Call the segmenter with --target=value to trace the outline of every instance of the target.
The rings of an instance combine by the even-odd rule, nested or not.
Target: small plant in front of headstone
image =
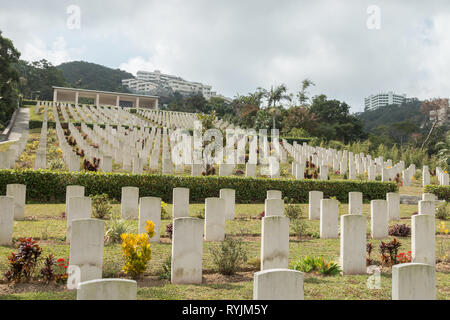
[[[171,219],[171,215],[169,213],[167,208],[168,204],[166,202],[162,201],[161,202],[161,219],[166,220],[167,220]]]
[[[170,223],[166,226],[166,231],[165,231],[167,236],[171,239],[172,239],[173,231],[173,225],[174,224]]]
[[[112,219],[108,224],[107,226],[107,230],[105,234],[105,243],[107,244],[120,243],[121,241],[121,235],[127,233],[128,231],[128,227],[126,221],[121,219]]]
[[[306,256],[306,257],[295,262],[291,266],[292,269],[308,273],[314,272],[314,273],[326,276],[334,276],[339,274],[341,270],[337,264],[332,262],[328,262],[322,257],[312,257]]]
[[[197,218],[201,219],[205,219],[205,210],[203,207],[202,209],[198,210],[195,216]]]
[[[436,218],[440,219],[441,220],[446,220],[449,218],[450,214],[450,207],[448,206],[448,202],[445,201],[437,206],[436,211]]]
[[[112,207],[109,202],[109,196],[106,194],[101,194],[99,195],[92,195],[90,196],[92,200],[92,213],[95,218],[100,219],[109,219],[111,213]]]
[[[55,280],[55,270],[54,270],[56,262],[56,258],[51,254],[46,258],[45,258],[43,267],[41,268],[40,273],[44,280],[47,284]]]
[[[389,235],[394,236],[402,237],[406,237],[410,236],[411,232],[411,228],[408,226],[404,224],[396,224],[392,226],[390,226],[388,231]]]
[[[446,247],[443,236],[448,235],[449,231],[449,230],[446,226],[445,222],[440,222],[438,226],[438,234],[442,236],[438,238],[438,251],[437,262],[444,262],[448,260],[449,256],[449,252],[450,251],[446,250]]]
[[[406,253],[402,252],[398,254],[397,259],[398,263],[408,263],[412,262],[411,250]]]
[[[296,219],[290,222],[291,226],[293,232],[298,239],[299,241],[303,236],[307,235],[308,226],[306,222],[307,221],[305,221],[301,219]]]
[[[285,198],[285,202],[287,202],[287,205],[286,205],[284,210],[285,216],[289,218],[291,221],[302,218],[302,214],[303,214],[301,206],[298,204],[294,204],[294,200],[293,199]]]
[[[381,264],[385,266],[390,266],[394,265],[398,263],[397,258],[398,254],[398,250],[401,246],[401,243],[395,238],[391,241],[386,243],[382,241],[381,242],[379,246],[380,258]]]
[[[140,234],[121,234],[122,244],[122,249],[123,255],[125,259],[125,264],[121,270],[127,275],[128,275],[134,279],[137,279],[142,277],[147,267],[148,262],[151,260],[151,249],[149,241],[155,234],[154,229],[154,223],[151,221],[147,221],[145,229],[146,229],[146,233]]]
[[[262,220],[263,217],[264,219],[265,215],[265,211],[263,211],[258,215],[258,219],[261,220]]]
[[[213,262],[218,270],[220,274],[227,275],[234,275],[238,271],[240,266],[248,260],[247,251],[241,238],[235,239],[231,237],[226,236],[223,242],[219,245],[214,246],[210,248],[210,252],[212,256]]]
[[[169,280],[171,277],[171,256],[168,256],[165,260],[162,266],[162,271],[159,276],[159,278],[160,280],[165,279]]]
[[[366,245],[366,254],[367,252],[366,259],[366,265],[369,266],[373,263],[373,259],[371,259],[371,254],[373,250],[373,244],[369,242]]]
[[[8,263],[9,269],[4,275],[8,282],[20,282],[23,278],[25,281],[29,281],[33,275],[38,261],[39,256],[41,255],[42,249],[38,244],[33,238],[29,237],[30,238],[21,238],[18,240],[19,242],[18,252],[16,253],[12,252],[8,259]]]

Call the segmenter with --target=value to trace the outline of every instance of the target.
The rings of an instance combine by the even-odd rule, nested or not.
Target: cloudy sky
[[[328,97],[345,101],[351,105],[353,112],[362,111],[364,97],[374,93],[392,90],[423,99],[434,97],[448,97],[450,92],[450,2],[446,0],[423,1],[419,0],[402,1],[386,0],[307,1],[297,0],[268,1],[264,0],[175,0],[143,1],[25,0],[18,1],[0,0],[0,31],[13,41],[25,60],[48,59],[54,64],[75,60],[83,60],[135,73],[139,70],[160,70],[165,73],[178,75],[186,79],[212,85],[214,90],[229,97],[254,91],[258,87],[268,88],[272,85],[286,84],[291,92],[297,92],[303,79],[308,78],[316,82],[311,94],[325,93]],[[80,29],[76,28],[76,11],[72,10],[73,6],[80,9]]]

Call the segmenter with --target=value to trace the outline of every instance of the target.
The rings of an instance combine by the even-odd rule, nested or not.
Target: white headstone
[[[171,284],[200,284],[202,281],[202,263],[203,241],[203,220],[194,218],[185,217],[183,218],[175,218],[173,222],[172,256],[171,263]]]
[[[82,282],[78,285],[77,294],[77,300],[136,300],[137,296],[137,282],[133,280],[121,279],[101,279],[99,280],[94,280]]]
[[[392,266],[392,300],[436,300],[436,270],[434,266],[421,263],[405,263]]]
[[[154,224],[154,230],[155,234],[150,240],[150,242],[159,242],[160,238],[161,216],[161,198],[155,197],[141,197],[139,203],[139,234],[147,233],[145,227],[147,221],[152,221]]]
[[[341,268],[344,274],[366,274],[366,217],[362,215],[350,214],[341,216],[341,223],[340,230],[341,228],[340,241],[340,262]]]
[[[275,216],[263,217],[262,222],[261,266],[261,270],[284,268],[288,268],[289,248],[289,220],[287,217]]]
[[[288,269],[271,269],[254,273],[253,300],[304,300],[304,275],[302,272]]]
[[[124,219],[138,219],[139,194],[139,188],[135,187],[122,187],[121,200],[121,217]]]
[[[335,199],[322,199],[320,202],[320,238],[324,239],[333,238],[338,238],[338,220],[339,212],[338,201]]]

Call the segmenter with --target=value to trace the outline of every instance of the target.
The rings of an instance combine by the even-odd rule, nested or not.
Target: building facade
[[[122,80],[122,84],[135,92],[148,93],[159,87],[164,88],[169,88],[173,91],[176,91],[184,95],[189,95],[195,93],[201,93],[205,99],[209,100],[212,97],[211,86],[196,82],[187,81],[180,77],[161,73],[158,69],[152,72],[148,71],[138,71],[135,79],[126,79]]]
[[[370,110],[374,110],[387,105],[399,105],[406,101],[406,94],[397,94],[391,91],[390,91],[386,93],[381,93],[373,95],[368,96],[370,97],[365,98],[365,106],[364,110],[366,111]]]

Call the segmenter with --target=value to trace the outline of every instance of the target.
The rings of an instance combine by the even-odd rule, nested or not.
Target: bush
[[[40,271],[40,273],[44,280],[48,283],[54,280],[55,280],[55,272],[54,267],[55,269],[56,260],[52,253],[44,260],[44,265]]]
[[[211,247],[210,252],[212,256],[213,262],[216,266],[219,272],[224,275],[232,275],[236,273],[241,265],[247,261],[247,252],[244,247],[242,239],[235,239],[226,236],[224,241],[218,246]]]
[[[450,201],[450,186],[432,185],[426,185],[424,189],[424,193],[430,193],[435,194],[438,198],[439,199],[447,201],[447,202]]]
[[[21,238],[17,241],[19,241],[18,253],[12,252],[8,259],[9,270],[4,274],[7,281],[10,282],[20,282],[24,277],[27,282],[31,278],[34,273],[37,262],[40,255],[41,255],[42,249],[34,239],[30,237],[31,238]]]
[[[165,232],[167,236],[171,239],[172,239],[173,231],[173,223],[169,223],[166,227],[166,231]]]
[[[121,234],[122,244],[122,249],[123,255],[125,259],[125,264],[122,269],[125,274],[129,274],[132,278],[136,279],[142,276],[146,269],[148,263],[151,259],[151,250],[149,240],[155,235],[154,229],[154,225],[152,221],[147,221],[146,226],[146,233],[142,234]]]
[[[323,257],[316,258],[308,256],[304,258],[297,261],[293,263],[292,268],[295,270],[301,271],[307,273],[314,272],[326,276],[333,276],[338,275],[341,271],[339,267],[336,263],[330,262],[325,261]]]
[[[161,219],[163,220],[167,220],[171,219],[171,215],[169,213],[167,209],[167,205],[168,206],[166,202],[162,201],[161,202]]]
[[[92,195],[90,196],[92,200],[92,212],[94,217],[98,219],[109,219],[110,214],[112,209],[112,207],[109,202],[109,198],[107,194],[103,194],[99,195]]]
[[[394,236],[402,237],[406,237],[410,236],[411,232],[411,228],[408,226],[404,224],[396,224],[390,227],[389,228],[389,235]]]
[[[442,202],[444,203],[439,204],[436,209],[436,218],[440,219],[441,220],[446,220],[449,218],[450,214],[450,210],[447,202]]]
[[[284,210],[285,216],[289,218],[291,221],[296,220],[301,218],[303,213],[302,210],[301,206],[297,204],[292,203],[294,202],[287,200],[289,201]]]
[[[382,265],[391,266],[398,263],[397,259],[398,255],[398,250],[401,246],[401,243],[395,238],[391,241],[386,243],[382,241],[381,242],[379,246],[380,257],[381,263]]]
[[[293,232],[297,237],[300,240],[302,236],[306,235],[307,234],[308,226],[306,222],[304,220],[300,219],[296,219],[292,221],[291,220],[291,225]]]
[[[49,170],[0,170],[0,194],[6,194],[6,184],[18,183],[27,185],[27,199],[41,203],[46,202],[57,202],[64,203],[66,186],[71,185],[83,185],[88,194],[96,195],[104,193],[120,202],[121,194],[121,187],[126,186],[134,186],[139,188],[141,197],[150,196],[159,197],[166,202],[171,201],[173,188],[178,187],[190,188],[190,201],[203,203],[205,198],[217,196],[222,188],[230,188],[236,190],[236,200],[243,202],[264,203],[267,190],[280,190],[287,197],[298,203],[307,203],[309,191],[315,190],[324,192],[324,198],[335,196],[339,201],[347,202],[349,191],[358,191],[363,193],[365,201],[376,199],[385,199],[386,193],[398,191],[398,186],[394,183],[383,183],[371,181],[329,181],[233,177],[203,176],[198,177],[148,174],[142,174],[138,175],[122,173],[88,172],[57,172]]]
[[[168,256],[165,260],[162,266],[162,271],[160,275],[159,274],[159,279],[168,279],[168,281],[171,277],[171,256]]]
[[[128,231],[128,227],[125,220],[119,219],[114,219],[110,221],[110,222],[107,226],[107,230],[105,234],[105,243],[107,244],[120,243],[121,241],[121,236],[122,234],[126,234]]]

